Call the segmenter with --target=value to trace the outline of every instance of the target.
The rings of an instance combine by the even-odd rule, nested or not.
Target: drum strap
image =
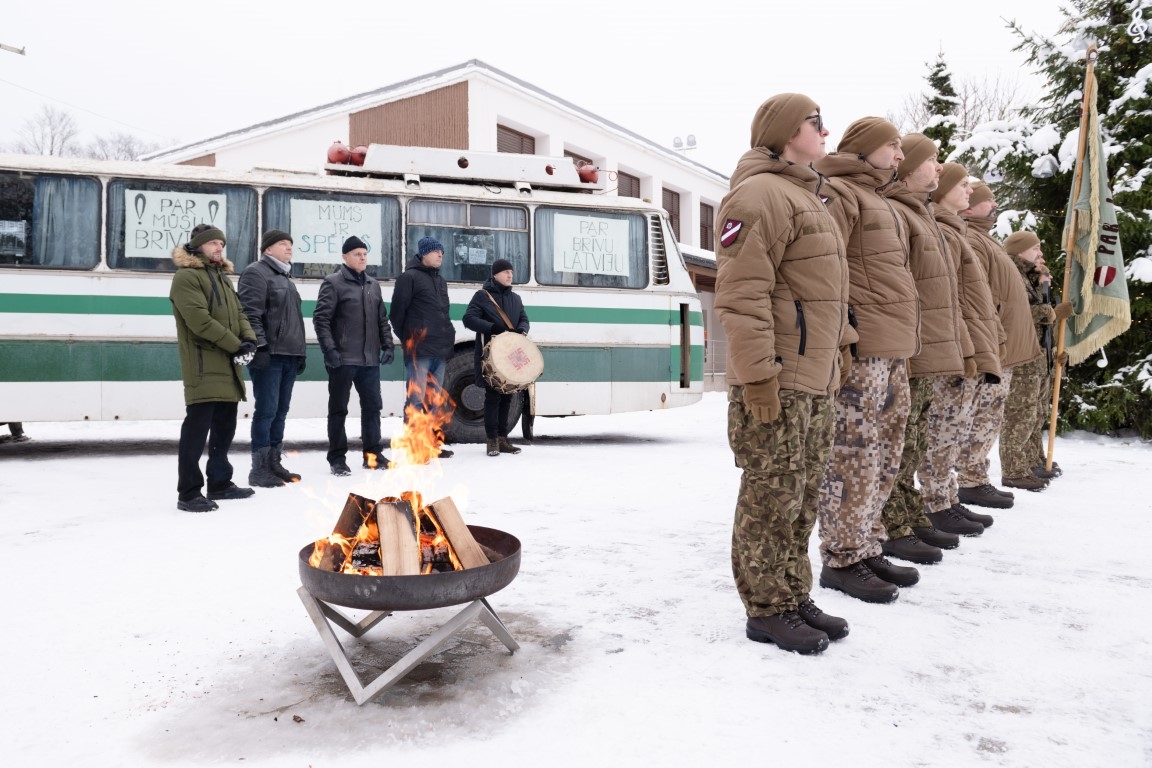
[[[491,294],[486,291],[484,291],[492,302],[500,316],[506,324],[509,330],[515,330],[515,327],[507,315],[502,309]]]

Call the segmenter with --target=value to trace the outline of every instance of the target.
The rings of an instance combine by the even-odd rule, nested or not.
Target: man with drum
[[[518,454],[521,450],[508,441],[508,420],[513,394],[501,392],[493,387],[485,378],[482,363],[483,349],[495,336],[509,331],[526,335],[530,326],[521,298],[512,291],[514,271],[512,262],[498,258],[492,265],[492,276],[472,298],[464,314],[463,323],[465,327],[476,332],[475,357],[475,377],[477,386],[481,386],[485,392],[484,419],[488,456],[495,457],[501,453]]]

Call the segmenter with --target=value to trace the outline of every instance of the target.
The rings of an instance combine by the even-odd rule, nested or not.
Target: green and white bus
[[[421,237],[433,236],[446,246],[442,272],[449,285],[457,342],[444,385],[458,406],[447,433],[450,442],[483,441],[483,392],[473,385],[473,334],[460,324],[464,309],[498,257],[509,260],[546,365],[543,376],[513,404],[512,423],[521,418],[525,437],[532,437],[534,418],[663,409],[696,403],[702,396],[704,336],[700,302],[663,210],[645,201],[605,194],[602,185],[581,176],[567,158],[372,145],[362,166],[329,164],[309,173],[274,170],[234,171],[210,168],[0,154],[0,422],[181,419],[184,408],[169,291],[173,248],[187,241],[192,226],[205,221],[222,227],[228,239],[225,254],[239,272],[256,257],[262,231],[287,230],[294,238],[293,270],[304,305],[309,341],[307,368],[295,388],[290,417],[323,417],[327,406],[326,374],[310,321],[321,279],[341,264],[341,244],[353,234],[369,244],[369,272],[381,281],[386,301]],[[381,373],[385,415],[401,415],[404,401],[404,368],[398,359]],[[251,396],[240,414],[251,416]]]

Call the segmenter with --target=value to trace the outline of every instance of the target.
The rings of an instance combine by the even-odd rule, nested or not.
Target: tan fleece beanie
[[[969,207],[973,207],[976,205],[985,201],[994,199],[994,194],[985,182],[980,181],[972,184],[972,192],[969,201]]]
[[[954,187],[960,182],[968,176],[965,166],[955,163],[949,162],[944,164],[937,189],[932,194],[932,199],[937,201],[941,199]]]
[[[778,154],[783,151],[784,147],[796,133],[806,117],[819,112],[819,106],[808,97],[801,94],[785,93],[768,98],[758,109],[752,122],[751,131],[751,147],[765,147]]]
[[[866,155],[893,139],[900,137],[898,129],[886,119],[878,117],[864,117],[852,123],[845,131],[836,151]]]
[[[934,141],[920,133],[908,133],[902,139],[902,146],[905,158],[898,166],[897,175],[899,179],[903,179],[918,168],[926,161],[937,156],[938,149]]]
[[[1019,254],[1040,243],[1038,236],[1034,232],[1028,231],[1018,231],[1011,234],[1004,242],[1004,249],[1010,255],[1014,256]]]

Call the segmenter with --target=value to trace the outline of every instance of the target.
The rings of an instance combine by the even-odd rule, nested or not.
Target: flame
[[[377,464],[376,454],[366,452],[365,457],[365,461],[367,464],[369,469],[376,470],[378,465]]]
[[[445,438],[444,429],[451,420],[456,405],[447,391],[430,375],[424,383],[423,405],[406,405],[404,411],[404,425],[401,433],[392,440],[393,455],[399,464],[423,465],[438,457]],[[424,332],[420,331],[405,343],[406,354],[413,358],[415,346],[423,339]],[[410,381],[407,386],[406,402],[421,390],[416,381]]]

